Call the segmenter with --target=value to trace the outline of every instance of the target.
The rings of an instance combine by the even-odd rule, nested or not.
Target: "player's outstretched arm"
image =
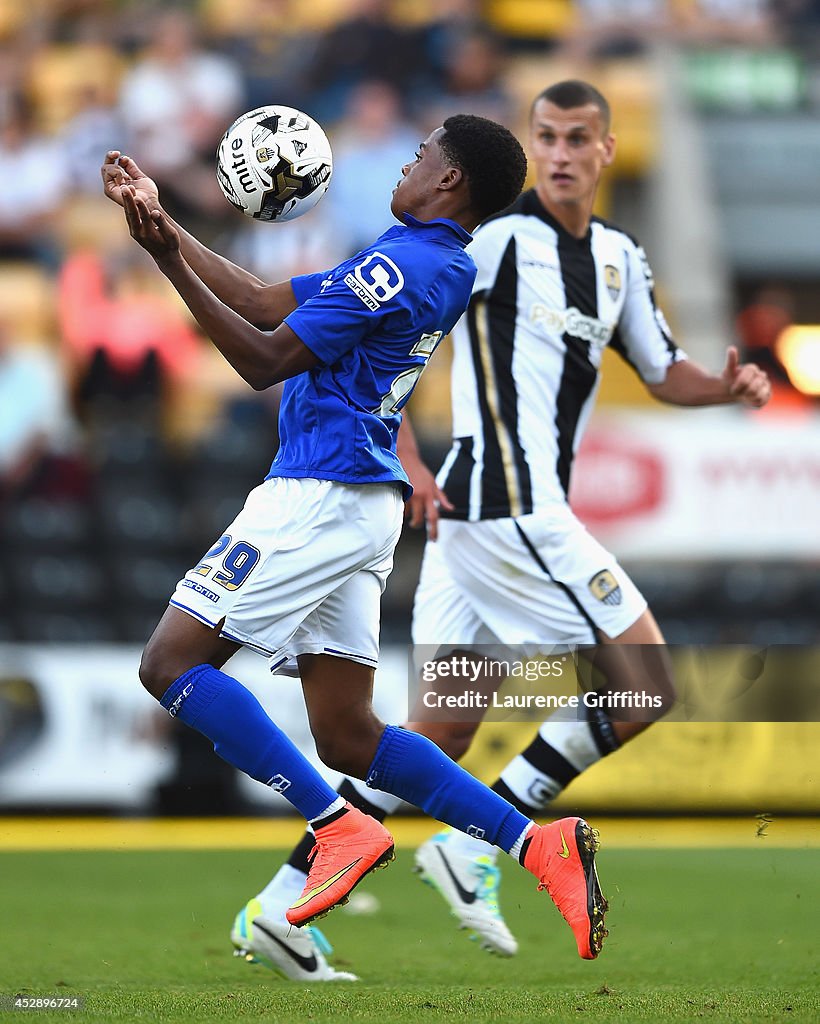
[[[454,506],[450,503],[444,491],[438,487],[434,475],[421,458],[414,432],[406,412],[403,412],[397,439],[397,453],[413,488],[413,494],[406,504],[406,513],[410,527],[419,528],[426,523],[428,540],[435,541],[438,535],[439,509],[442,507],[451,512]]]
[[[219,299],[251,323],[271,329],[279,326],[284,318],[298,307],[289,281],[268,285],[249,272],[211,250],[162,211],[166,218],[173,225],[179,236],[182,255],[192,270]],[[123,192],[126,185],[145,203],[149,210],[162,209],[157,184],[142,171],[133,159],[117,150],[107,151],[101,170],[104,194],[112,201],[123,207]]]
[[[227,360],[247,383],[258,391],[310,369],[318,363],[318,359],[286,324],[282,324],[271,333],[261,331],[221,301],[188,265],[182,253],[180,236],[175,226],[159,207],[151,210],[133,188],[125,187],[122,191],[123,206],[131,235],[154,259],[158,267],[174,286],[204,331]]]
[[[738,403],[754,408],[760,408],[768,402],[771,396],[771,385],[767,374],[754,363],[740,363],[737,347],[732,346],[728,349],[725,367],[720,375],[711,374],[696,364],[686,360],[675,363],[669,368],[665,381],[660,384],[646,385],[655,398],[668,403],[683,406],[703,406]]]

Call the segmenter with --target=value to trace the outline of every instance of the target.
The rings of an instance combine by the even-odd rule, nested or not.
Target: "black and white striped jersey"
[[[652,274],[642,248],[627,233],[595,217],[585,238],[575,239],[545,210],[533,189],[523,194],[509,210],[481,225],[468,249],[479,268],[469,307],[453,331],[452,402],[454,443],[438,475],[438,482],[456,508],[448,517],[473,520],[526,515],[553,501],[566,502],[573,457],[595,402],[603,350],[608,344],[627,360],[647,383],[662,383],[670,365],[686,356],[675,344],[654,296]]]

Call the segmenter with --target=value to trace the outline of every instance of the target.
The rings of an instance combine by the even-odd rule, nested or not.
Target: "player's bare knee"
[[[579,668],[589,673],[593,668],[608,681],[605,690],[630,694],[635,698],[635,706],[641,709],[641,715],[654,722],[670,711],[675,705],[674,669],[668,648],[664,643],[644,642],[630,643],[607,643],[584,655],[583,661],[579,663]]]
[[[320,741],[316,740],[317,753],[322,763],[332,770],[347,776],[362,779],[366,775],[370,762],[363,758],[354,745],[346,741],[346,737],[337,737]]]
[[[315,699],[315,694],[310,693],[311,699],[308,704],[310,726],[320,760],[330,769],[361,779],[365,777],[375,755],[384,732],[385,726],[375,713],[369,699],[369,694],[330,700],[319,702]]]
[[[181,673],[171,666],[170,660],[160,646],[149,641],[142,653],[139,669],[139,679],[143,686],[155,699],[159,700]]]
[[[356,727],[334,726],[330,722],[327,728],[314,729],[314,738],[319,759],[330,769],[360,779],[364,779],[373,760],[383,731],[383,726],[378,722],[379,728],[369,722],[361,722]]]

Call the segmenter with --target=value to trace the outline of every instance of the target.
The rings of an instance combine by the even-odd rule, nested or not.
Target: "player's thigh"
[[[392,563],[392,553],[386,553],[381,563],[375,562],[369,570],[361,570],[352,575],[327,596],[297,627],[284,649],[270,660],[271,671],[278,671],[288,661],[310,655],[325,655],[360,664],[372,672],[378,664],[381,600]]]
[[[477,523],[447,523],[443,534],[445,558],[455,581],[487,626],[506,644],[544,647],[596,643],[601,635],[615,636],[636,621],[646,609],[645,600],[615,558],[592,537],[568,510],[511,519],[488,520]]]
[[[321,480],[278,478],[266,481],[250,493],[242,511],[201,561],[180,581],[170,603],[208,625],[220,623],[222,636],[272,657],[279,655],[304,620],[353,575],[373,568],[386,574],[392,566],[392,554],[401,524],[401,498],[394,487],[387,485],[354,487]]]
[[[471,666],[478,665],[478,674],[470,677],[472,689],[495,690],[500,681],[497,675],[480,675],[480,664],[484,658],[500,657],[508,653],[500,650],[499,640],[485,624],[453,578],[443,555],[443,546],[440,541],[428,542],[425,547],[419,581],[414,598],[412,630],[415,678],[411,682],[408,729],[431,738],[448,756],[458,759],[467,751],[484,714],[477,708],[465,710],[437,703],[433,708],[424,701],[429,688],[422,676],[436,660],[467,659]],[[464,689],[464,680],[443,674],[435,683],[436,696],[458,696]]]
[[[413,643],[416,647],[424,648],[424,661],[431,648],[454,648],[469,649],[478,644],[490,643],[495,639],[487,630],[482,620],[454,578],[444,555],[444,546],[440,541],[432,542],[428,541],[425,546],[419,579],[414,598],[411,630]]]
[[[413,666],[418,682],[422,684],[432,665],[439,660],[449,661],[454,657],[470,661],[470,673],[483,683],[482,665],[486,659],[503,658],[509,652],[500,649],[498,638],[487,626],[451,573],[440,541],[426,543],[418,585],[415,593],[412,624]],[[463,681],[441,673],[435,684],[443,692],[451,683],[456,694],[463,686]],[[413,715],[419,708],[417,699],[410,704],[411,721],[416,721]],[[431,714],[422,714],[417,721],[431,721]],[[422,696],[424,688],[421,684],[418,697]]]
[[[675,695],[673,663],[660,629],[650,610],[646,609],[636,622],[614,638],[603,637],[600,645],[593,650],[585,652],[585,658],[598,676],[602,676],[606,681],[606,689],[613,691],[647,694],[660,699],[655,713],[651,717],[652,721],[672,708]]]

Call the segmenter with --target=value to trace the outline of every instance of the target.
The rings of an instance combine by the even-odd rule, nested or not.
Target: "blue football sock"
[[[450,759],[441,749],[424,736],[393,726],[387,726],[380,742],[366,780],[368,786],[391,793],[419,807],[432,817],[466,833],[480,838],[509,852],[530,822],[528,818]]]
[[[213,744],[217,754],[252,778],[281,793],[308,821],[315,819],[338,799],[338,795],[269,717],[253,694],[238,681],[210,665],[201,665],[188,670],[167,689],[160,702],[171,715],[205,735]]]

